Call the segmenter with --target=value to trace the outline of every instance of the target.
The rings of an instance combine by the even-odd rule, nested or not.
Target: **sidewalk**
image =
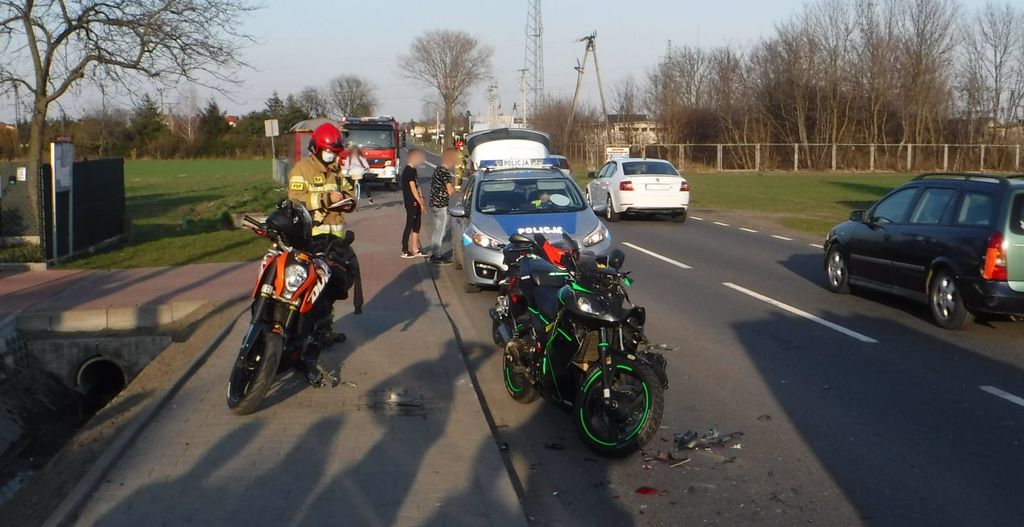
[[[322,358],[330,368],[339,367],[343,383],[334,389],[311,389],[295,374],[279,379],[258,413],[243,418],[231,414],[224,402],[226,379],[247,321],[243,316],[227,339],[146,429],[96,489],[76,521],[80,525],[468,525],[526,525],[526,521],[489,428],[425,262],[399,259],[403,213],[394,193],[378,193],[378,207],[351,215],[367,301],[363,315],[353,315],[350,301],[336,304],[337,328],[347,333],[349,340],[324,352]]]
[[[256,271],[256,262],[200,264],[177,267],[132,269],[105,271],[77,270],[56,270],[13,272],[0,272],[0,319],[19,313],[19,327],[28,330],[73,331],[97,331],[107,329],[133,329],[137,327],[161,325],[179,320],[207,301],[222,301],[249,293]]]

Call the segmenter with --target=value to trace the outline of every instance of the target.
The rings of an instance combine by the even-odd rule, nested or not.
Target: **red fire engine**
[[[398,184],[397,175],[400,163],[400,125],[393,117],[388,116],[374,117],[346,118],[341,122],[348,131],[348,141],[360,147],[362,154],[369,163],[370,169],[363,177],[363,184],[378,182],[386,184],[393,190],[397,189]]]

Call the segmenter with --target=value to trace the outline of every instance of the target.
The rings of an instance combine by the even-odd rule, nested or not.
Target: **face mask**
[[[323,150],[321,153],[321,158],[324,163],[328,164],[334,162],[337,156],[334,152],[327,150]]]

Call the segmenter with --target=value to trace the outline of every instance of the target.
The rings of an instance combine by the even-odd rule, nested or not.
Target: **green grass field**
[[[126,161],[125,176],[127,213],[130,223],[127,242],[109,250],[68,262],[64,267],[93,269],[160,266],[249,260],[257,258],[265,252],[268,243],[248,230],[232,228],[229,213],[268,211],[284,193],[271,179],[271,165],[269,160],[142,160]]]
[[[265,160],[145,160],[126,162],[127,211],[130,221],[127,242],[109,250],[66,263],[63,267],[96,269],[158,266],[250,260],[262,256],[268,243],[247,230],[232,228],[229,213],[269,211],[285,191],[276,187],[270,176],[270,162]],[[908,178],[904,175],[793,173],[718,173],[714,174],[685,174],[692,186],[692,203],[695,208],[746,212],[786,227],[822,236],[830,227],[846,218],[852,209],[865,207]],[[576,175],[583,186],[587,178]]]
[[[761,173],[739,172],[721,173],[684,173],[691,186],[691,204],[695,209],[740,211],[751,213],[788,228],[822,236],[834,225],[848,218],[851,210],[867,207],[895,187],[908,180],[911,176],[903,174]],[[575,174],[578,182],[584,187],[589,180],[584,175]]]

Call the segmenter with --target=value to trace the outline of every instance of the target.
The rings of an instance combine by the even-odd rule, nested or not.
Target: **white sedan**
[[[611,222],[618,221],[622,214],[661,214],[670,215],[675,222],[685,222],[690,200],[690,188],[686,179],[682,177],[672,164],[664,160],[631,158],[609,160],[598,172],[589,172],[588,177],[592,179],[587,185],[586,192],[588,200],[595,211],[604,213],[607,220]]]

